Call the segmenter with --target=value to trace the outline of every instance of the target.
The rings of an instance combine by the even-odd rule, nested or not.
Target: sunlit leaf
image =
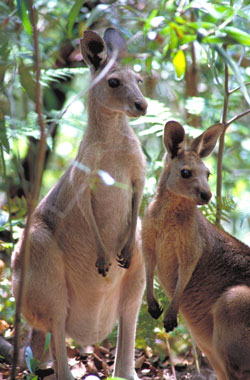
[[[157,9],[153,9],[149,16],[144,20],[144,31],[147,32],[150,28],[151,30],[151,20],[155,18],[157,16],[158,12],[158,10]]]
[[[72,37],[72,31],[74,24],[75,21],[83,5],[83,1],[81,0],[76,0],[75,3],[71,9],[71,10],[68,17],[68,36],[71,37]]]
[[[41,82],[43,86],[48,86],[50,82],[61,82],[62,79],[66,79],[71,77],[75,75],[89,75],[89,69],[80,67],[78,68],[62,68],[52,69],[52,68],[44,70],[41,70]]]
[[[243,31],[239,29],[234,27],[229,26],[221,29],[220,28],[220,32],[224,32],[225,33],[231,38],[235,41],[241,44],[246,46],[250,46],[250,34]]]
[[[175,55],[173,58],[173,66],[174,64],[176,74],[178,78],[180,78],[185,74],[186,68],[186,60],[184,52],[181,50],[179,50]]]
[[[204,108],[205,104],[205,99],[201,97],[191,97],[186,100],[186,102],[185,107],[189,114],[198,115],[200,115],[202,112]]]
[[[17,7],[18,13],[22,21],[24,28],[27,33],[27,34],[31,35],[32,31],[32,26],[30,22],[29,15],[29,7],[28,0],[17,0]]]

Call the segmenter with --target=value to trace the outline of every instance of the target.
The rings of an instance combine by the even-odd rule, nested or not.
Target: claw
[[[98,269],[98,273],[102,275],[103,277],[107,277],[106,276],[110,268],[111,264],[112,263],[105,263],[105,261],[103,260],[97,260],[96,262],[96,266]]]
[[[116,260],[117,260],[118,264],[119,267],[127,269],[127,267],[128,269],[130,265],[130,261],[125,259],[124,257],[120,256],[118,256]]]
[[[173,331],[178,325],[177,318],[178,317],[175,317],[171,319],[165,319],[164,317],[164,327],[167,333],[168,332]]]
[[[150,314],[154,319],[158,319],[162,313],[163,311],[163,309],[157,302],[153,305],[151,305],[148,307],[148,311]]]

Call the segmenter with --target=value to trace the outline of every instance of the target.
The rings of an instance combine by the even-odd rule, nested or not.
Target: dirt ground
[[[197,368],[194,364],[180,363],[176,363],[173,369],[171,366],[167,356],[163,361],[157,356],[152,354],[150,355],[144,350],[136,349],[136,356],[135,365],[137,374],[140,379],[149,380],[216,380],[216,377],[214,373],[209,367],[208,363],[203,359],[200,365],[200,373],[197,372]],[[81,354],[77,349],[68,347],[69,366],[75,379],[102,380],[112,375],[114,367],[114,362],[115,348],[108,348],[101,346],[95,346],[93,347],[89,347],[88,353]],[[54,380],[55,378],[52,368],[50,366],[47,368],[36,372],[39,380]],[[9,379],[10,375],[11,366],[2,359],[0,362],[0,380]],[[27,369],[18,372],[16,379],[24,379],[28,373]]]

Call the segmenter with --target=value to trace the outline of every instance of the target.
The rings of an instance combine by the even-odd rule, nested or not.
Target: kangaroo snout
[[[212,196],[212,194],[210,190],[208,191],[199,191],[199,193],[200,203],[198,204],[202,204],[201,205],[209,203],[210,200]]]
[[[145,115],[147,110],[148,105],[146,100],[144,99],[139,99],[141,100],[136,100],[134,104],[135,104],[135,108],[140,115]]]

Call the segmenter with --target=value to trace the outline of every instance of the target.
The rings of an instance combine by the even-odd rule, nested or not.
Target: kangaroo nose
[[[148,106],[146,101],[142,101],[139,100],[135,101],[135,108],[141,113],[145,115],[146,114],[147,106]]]
[[[201,199],[204,203],[208,203],[210,200],[212,196],[212,195],[210,191],[209,192],[205,192],[201,191],[200,193],[200,197]]]

